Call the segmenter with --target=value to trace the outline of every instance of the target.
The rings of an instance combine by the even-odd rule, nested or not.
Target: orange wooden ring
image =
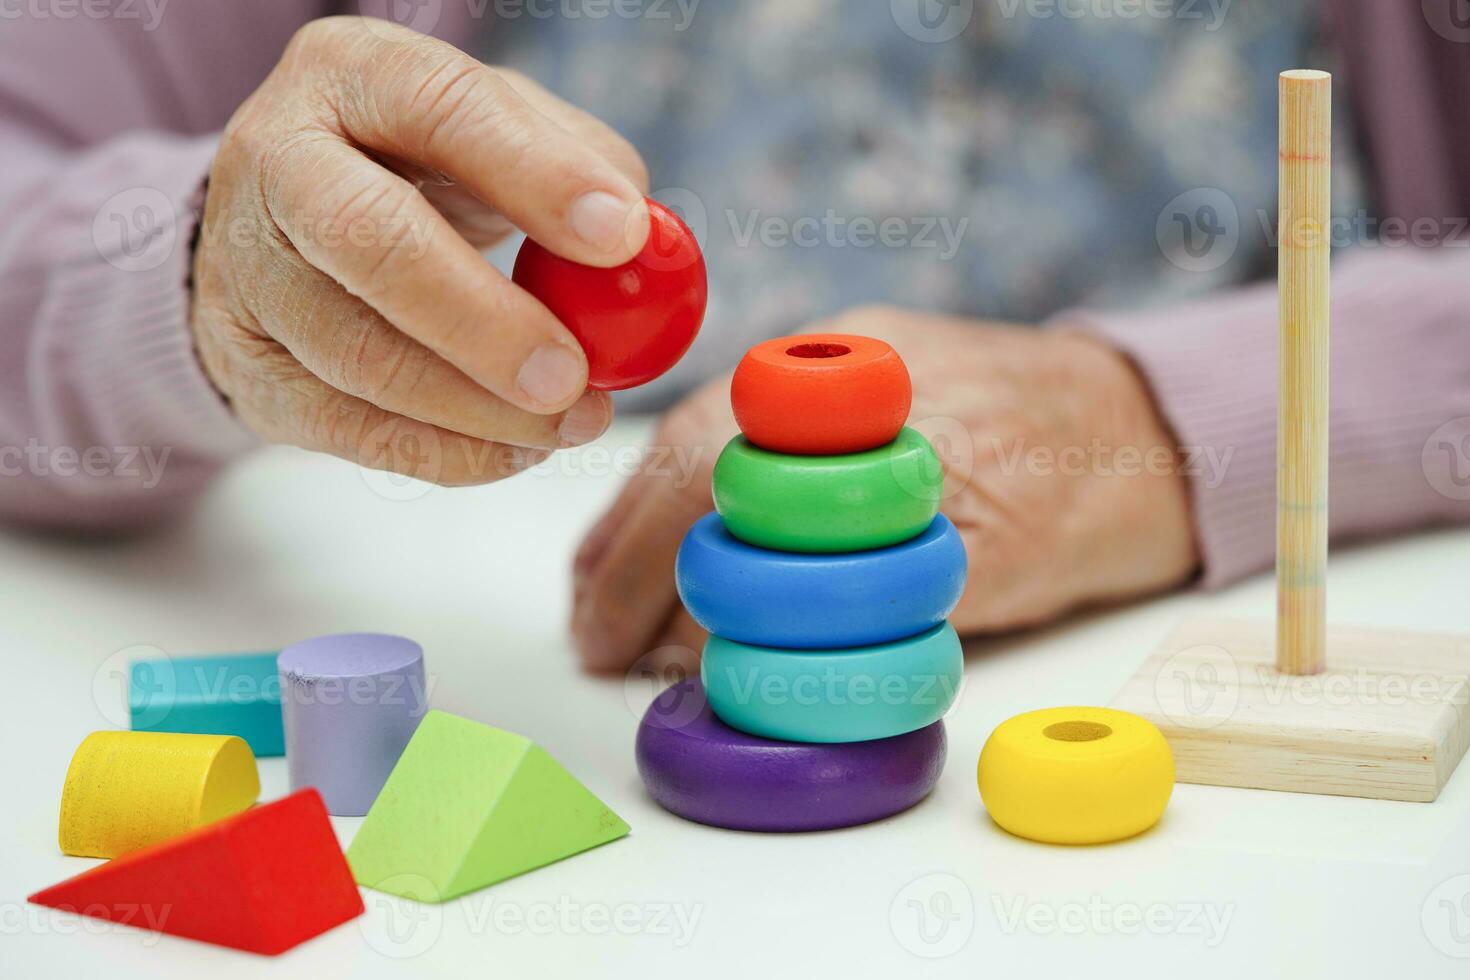
[[[911,405],[912,391],[907,367],[890,345],[874,338],[839,334],[812,334],[776,338],[756,345],[745,354],[734,372],[731,391],[732,408],[740,429],[753,444],[770,451],[801,455],[825,455],[861,452],[890,443],[905,425]]]

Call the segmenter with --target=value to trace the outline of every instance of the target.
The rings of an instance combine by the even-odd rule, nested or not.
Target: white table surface
[[[0,758],[0,975],[7,977],[305,977],[472,976],[899,977],[949,976],[1470,977],[1470,924],[1470,774],[1464,766],[1432,806],[1180,785],[1160,826],[1126,844],[1062,849],[1012,839],[987,821],[974,786],[974,761],[997,722],[1027,708],[1106,702],[1175,620],[1194,611],[1270,617],[1273,587],[1263,577],[1216,596],[1187,594],[1088,617],[1046,631],[970,644],[964,695],[949,720],[950,760],[936,792],[915,810],[875,825],[830,833],[778,836],[726,832],[685,822],[661,810],[644,794],[633,763],[634,726],[652,686],[580,673],[566,637],[569,559],[581,532],[612,497],[646,425],[621,422],[599,445],[496,487],[450,491],[401,484],[386,497],[354,466],[292,450],[271,449],[234,468],[186,523],[149,538],[102,544],[0,534],[0,645],[8,670]],[[61,783],[73,749],[90,730],[121,726],[119,670],[139,645],[177,653],[274,648],[313,634],[358,630],[398,631],[424,643],[435,706],[535,738],[633,825],[630,837],[443,906],[420,906],[364,891],[368,914],[273,960],[50,912],[25,904],[24,896],[97,863],[59,854],[55,830]],[[1330,606],[1334,622],[1469,632],[1470,533],[1458,530],[1346,551],[1334,557]],[[263,800],[286,792],[285,760],[262,759]],[[361,821],[334,820],[344,844]]]

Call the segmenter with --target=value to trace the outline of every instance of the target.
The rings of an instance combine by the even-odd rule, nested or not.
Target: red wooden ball
[[[661,204],[649,198],[650,230],[647,242],[638,255],[625,264],[610,268],[588,267],[559,257],[528,238],[521,246],[511,278],[543,303],[575,336],[588,358],[590,388],[615,391],[647,383],[667,371],[681,358],[695,339],[705,312],[707,291],[705,263],[696,239],[679,217]]]

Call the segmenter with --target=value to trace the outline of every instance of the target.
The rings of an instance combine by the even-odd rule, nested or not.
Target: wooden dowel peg
[[[1279,221],[1278,230],[1279,362],[1277,526],[1277,667],[1284,674],[1312,674],[1325,670],[1326,568],[1328,548],[1328,414],[1331,119],[1331,75],[1322,71],[1298,70],[1281,73],[1279,88]]]

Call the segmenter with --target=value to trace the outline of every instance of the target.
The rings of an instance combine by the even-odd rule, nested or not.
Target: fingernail
[[[565,414],[558,429],[558,435],[564,447],[579,446],[594,440],[606,429],[608,421],[608,412],[605,400],[600,398],[584,397],[573,405]]]
[[[524,394],[534,401],[544,406],[556,405],[578,393],[582,380],[582,374],[578,360],[572,352],[562,345],[553,343],[543,345],[535,349],[522,365],[517,373],[517,383]]]
[[[613,252],[622,246],[632,210],[636,207],[605,191],[595,191],[584,194],[573,202],[569,211],[568,220],[573,231],[584,243],[602,252]]]

